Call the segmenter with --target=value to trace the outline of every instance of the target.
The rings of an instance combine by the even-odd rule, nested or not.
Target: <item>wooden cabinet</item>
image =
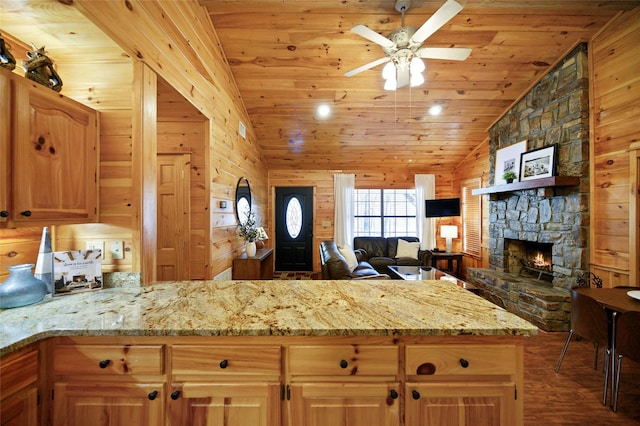
[[[30,350],[14,353],[2,358],[0,362],[0,387],[1,391],[0,412],[0,425],[5,426],[13,425],[28,426],[38,426],[38,420],[38,358],[39,354],[37,349]]]
[[[2,180],[0,192],[0,218],[11,226],[41,226],[47,224],[97,222],[98,178],[97,162],[98,156],[98,115],[96,111],[61,95],[47,88],[5,70],[0,70],[0,97],[4,105],[10,105],[10,115],[5,110],[0,115],[0,149],[2,153]],[[9,154],[13,161],[8,162]]]
[[[400,387],[398,379],[399,375],[399,348],[395,345],[348,345],[291,346],[288,350],[288,372],[290,376],[290,410],[291,414],[289,425],[331,425],[336,424],[352,426],[391,426],[400,424]]]
[[[407,345],[405,352],[406,356],[405,416],[407,425],[444,424],[455,426],[473,425],[506,426],[522,424],[522,416],[517,416],[516,411],[522,412],[522,402],[518,398],[518,382],[522,387],[522,381],[519,372],[517,347],[510,345],[476,345],[437,344],[433,345]]]
[[[264,249],[258,249],[254,257],[248,257],[245,253],[233,260],[232,275],[232,280],[249,280],[272,279],[274,275],[274,269],[273,248],[266,248]]]
[[[197,345],[177,345],[172,346],[171,368],[170,421],[172,426],[211,425],[242,426],[246,425],[265,426],[278,426],[281,422],[281,347],[277,345],[271,346]]]
[[[66,338],[56,342],[52,354],[54,398],[53,405],[53,426],[64,426],[98,424],[107,426],[134,425],[164,425],[166,401],[164,373],[165,361],[163,344],[132,344],[121,341],[103,344],[94,340],[87,343],[78,343],[76,339]]]

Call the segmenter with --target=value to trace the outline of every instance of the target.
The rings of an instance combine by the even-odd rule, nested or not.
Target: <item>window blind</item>
[[[480,188],[481,182],[480,178],[474,178],[462,182],[462,200],[463,252],[471,255],[480,256],[481,252],[481,196],[472,195],[472,190]]]

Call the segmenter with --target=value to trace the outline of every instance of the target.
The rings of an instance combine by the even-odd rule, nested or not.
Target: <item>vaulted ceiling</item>
[[[401,26],[401,15],[394,8],[394,0],[193,0],[205,7],[215,28],[270,169],[371,169],[380,165],[420,171],[455,167],[487,137],[487,130],[509,107],[580,41],[587,41],[620,11],[640,6],[640,1],[622,0],[458,0],[465,8],[425,41],[425,47],[471,47],[472,54],[464,62],[427,59],[424,85],[385,92],[380,66],[346,78],[344,73],[384,56],[381,46],[350,32],[351,27],[362,24],[385,36]],[[57,65],[75,64],[66,70],[63,79],[88,80],[87,87],[73,87],[85,101],[116,107],[130,96],[129,57],[79,13],[60,4],[70,4],[69,0],[0,0],[0,31],[25,42],[34,42],[54,52]],[[445,1],[413,0],[405,18],[406,26],[420,27]],[[333,109],[330,118],[318,118],[316,108],[324,102]],[[440,116],[429,116],[427,109],[437,104],[444,108]],[[104,71],[107,63],[124,71],[117,73]]]

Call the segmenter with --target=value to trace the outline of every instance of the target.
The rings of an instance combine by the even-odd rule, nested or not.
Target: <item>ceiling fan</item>
[[[421,58],[428,59],[465,60],[471,53],[471,48],[438,48],[422,47],[423,42],[462,10],[463,6],[453,0],[447,0],[420,28],[406,27],[404,21],[405,13],[411,5],[411,0],[396,0],[395,9],[402,14],[402,27],[394,31],[387,37],[382,36],[364,25],[358,25],[352,28],[352,32],[381,46],[387,56],[379,59],[347,72],[345,76],[350,77],[382,64],[387,63],[383,70],[383,76],[386,80],[384,89],[393,90],[411,83],[411,87],[424,83],[422,72],[425,68]]]

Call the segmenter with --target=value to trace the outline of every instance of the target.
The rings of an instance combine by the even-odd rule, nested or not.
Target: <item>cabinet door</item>
[[[9,146],[11,135],[11,108],[6,107],[11,104],[11,72],[2,68],[0,71],[0,105],[4,106],[0,110],[0,223],[5,222],[10,215],[9,206],[9,186],[11,181],[10,177]]]
[[[171,426],[190,426],[194,425],[205,426],[280,426],[281,401],[280,396],[280,383],[274,383],[185,383],[173,386],[169,404]]]
[[[53,422],[54,426],[96,425],[107,426],[160,426],[164,424],[164,413],[165,399],[162,384],[112,383],[102,383],[89,382],[85,383],[55,383]]]
[[[63,97],[43,87],[36,87],[26,82],[17,82],[16,88],[14,125],[12,185],[12,205],[11,221],[30,225],[52,220],[77,223],[95,221],[97,213],[97,112],[74,101]]]
[[[2,400],[0,404],[0,426],[38,426],[37,418],[38,408],[37,396],[38,392],[37,388],[34,386],[11,397]]]
[[[516,424],[514,411],[515,385],[511,382],[492,382],[478,383],[450,382],[448,383],[407,383],[405,395],[406,426],[438,425],[459,426],[511,426]]]
[[[291,426],[322,425],[367,426],[386,426],[399,425],[399,385],[395,383],[304,383],[291,385]]]

